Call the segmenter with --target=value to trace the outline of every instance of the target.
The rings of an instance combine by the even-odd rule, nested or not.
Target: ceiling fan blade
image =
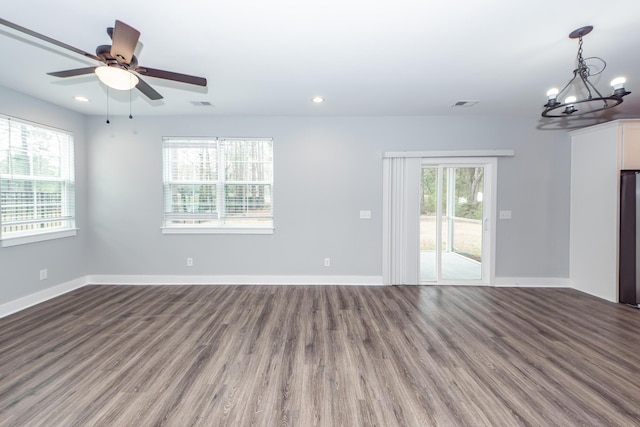
[[[152,100],[156,100],[163,99],[163,96],[158,93],[158,92],[145,82],[141,79],[139,77],[139,81],[136,87],[139,90],[146,96],[150,99]]]
[[[47,42],[84,56],[95,60],[100,62],[104,62],[100,58],[92,54],[79,49],[72,46],[49,37],[13,23],[4,19],[0,18],[0,24],[4,25],[20,32]]]
[[[107,34],[109,35],[110,39],[113,39],[113,34],[114,28],[112,27],[108,27],[107,30]]]
[[[158,78],[180,82],[190,84],[201,86],[206,86],[207,82],[206,78],[194,76],[172,72],[161,70],[145,67],[137,67],[135,71],[145,76],[153,77]]]
[[[112,35],[112,40],[111,55],[116,59],[118,63],[123,63],[130,64],[140,35],[140,32],[126,24],[118,20],[116,20],[114,29]]]
[[[90,74],[94,72],[96,67],[87,67],[89,68],[84,68],[67,70],[47,73],[49,75],[57,77],[69,77],[83,75]]]

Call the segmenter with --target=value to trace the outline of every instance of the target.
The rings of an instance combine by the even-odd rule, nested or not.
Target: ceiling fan
[[[96,73],[100,80],[112,88],[122,90],[129,90],[135,87],[151,100],[158,100],[164,98],[148,84],[142,80],[140,76],[151,77],[175,81],[200,86],[206,86],[208,81],[204,78],[140,66],[134,52],[140,36],[140,32],[132,27],[118,20],[114,21],[116,26],[107,28],[107,32],[112,41],[112,45],[101,45],[97,47],[95,55],[69,45],[21,26],[0,18],[0,24],[89,58],[96,60],[103,65],[46,73],[49,75],[63,78]]]

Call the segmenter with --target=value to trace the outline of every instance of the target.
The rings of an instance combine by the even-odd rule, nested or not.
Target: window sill
[[[50,232],[28,235],[19,236],[4,238],[0,239],[0,247],[8,247],[56,239],[70,237],[77,235],[77,229],[68,229],[66,230],[54,231]]]
[[[210,227],[161,227],[162,234],[241,234],[266,235],[274,233],[274,227],[220,227],[216,228]]]

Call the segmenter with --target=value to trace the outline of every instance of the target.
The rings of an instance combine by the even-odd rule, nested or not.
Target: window
[[[164,233],[273,233],[273,148],[271,139],[234,139],[216,138],[204,139],[164,138]]]
[[[73,136],[68,132],[54,129],[4,116],[0,116],[0,241],[3,246],[8,246],[75,235],[74,175]]]

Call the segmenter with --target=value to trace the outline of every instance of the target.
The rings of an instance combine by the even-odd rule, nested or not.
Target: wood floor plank
[[[518,289],[469,287],[211,286],[87,286],[0,320],[0,426],[368,426],[640,426],[640,310],[611,303],[568,289]]]

